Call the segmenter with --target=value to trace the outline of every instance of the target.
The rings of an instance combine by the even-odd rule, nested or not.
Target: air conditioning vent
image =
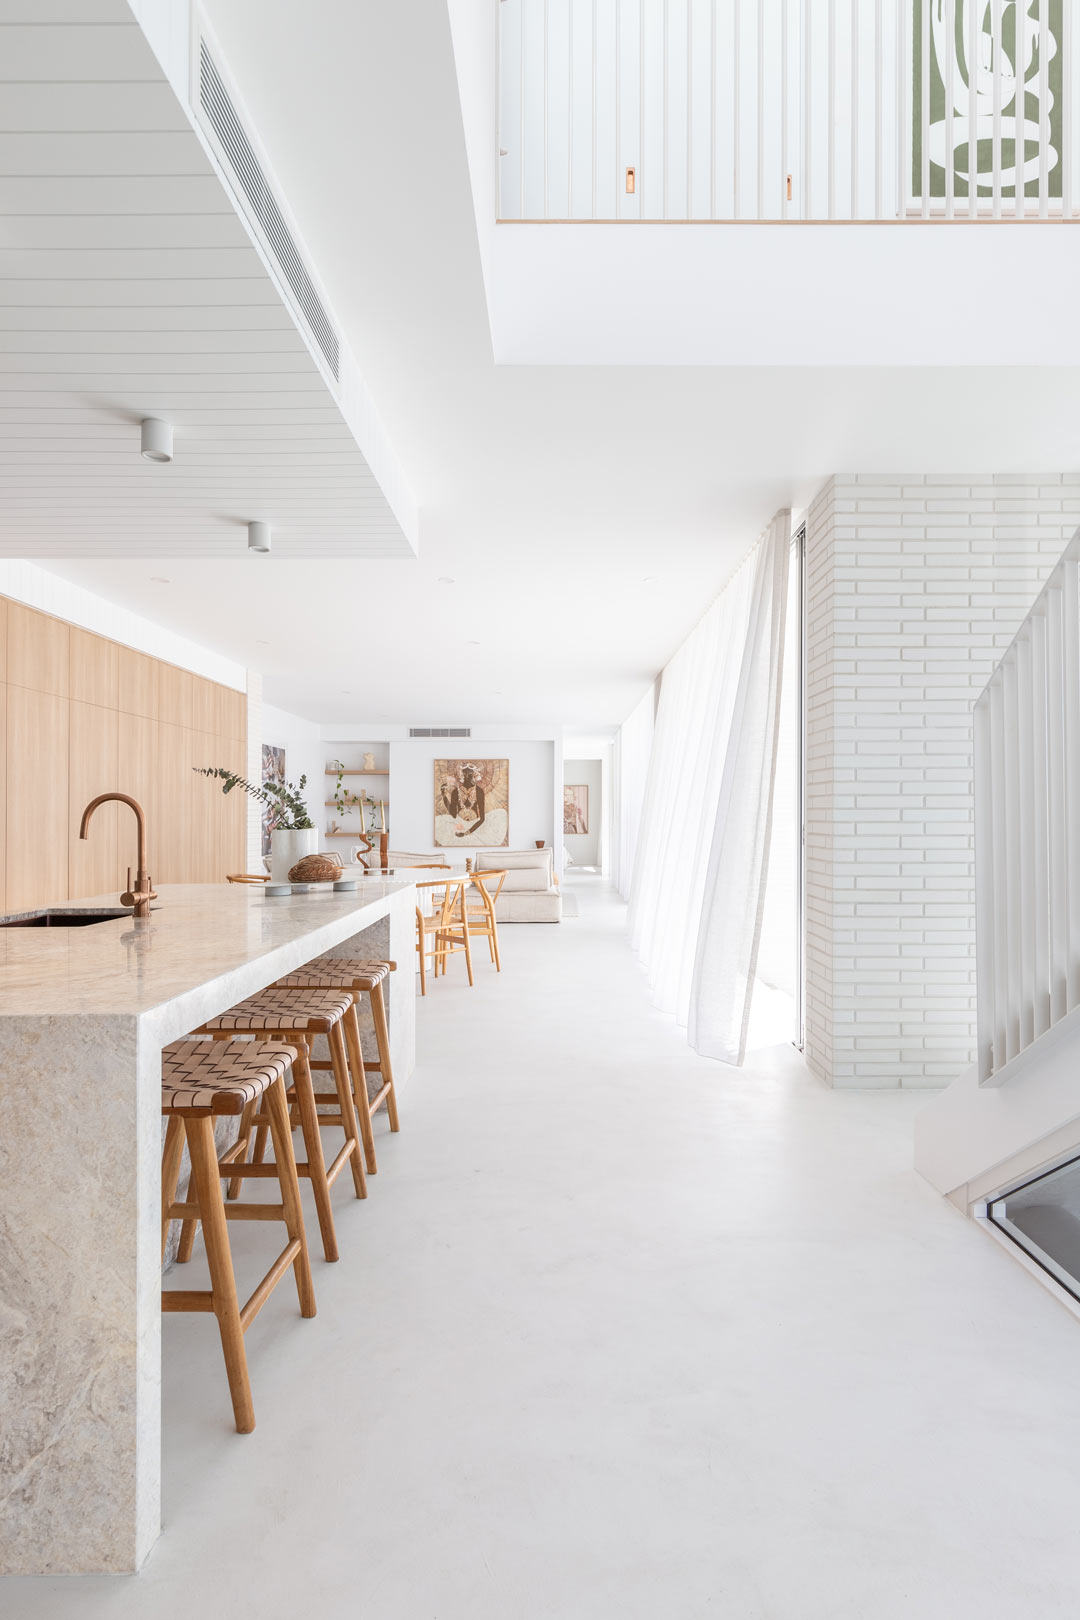
[[[211,54],[205,38],[199,38],[199,106],[234,177],[247,202],[265,244],[272,255],[335,381],[339,380],[339,340],[273,192],[265,172],[240,121],[231,98]]]
[[[411,727],[408,736],[416,738],[469,738],[471,734],[471,728],[462,727],[452,728]]]

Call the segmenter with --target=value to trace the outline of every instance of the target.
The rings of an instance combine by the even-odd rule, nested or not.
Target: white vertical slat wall
[[[978,1058],[980,1082],[992,1084],[1004,1067],[1080,1004],[1080,534],[1069,545],[978,701],[975,710],[975,793]]]
[[[499,218],[503,220],[875,220],[1072,219],[1080,126],[1073,109],[1080,78],[1074,57],[1076,0],[500,0]],[[976,187],[968,185],[969,134],[974,129],[979,156]],[[1016,186],[1015,137],[1020,126],[1021,184]]]

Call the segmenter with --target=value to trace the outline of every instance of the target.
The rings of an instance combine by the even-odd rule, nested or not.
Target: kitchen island
[[[415,892],[411,880],[368,877],[349,895],[325,890],[273,899],[259,887],[219,885],[161,886],[149,918],[114,917],[83,927],[0,926],[0,1574],[121,1572],[138,1570],[159,1534],[161,1522],[160,1309],[160,1053],[163,1046],[321,953],[395,959],[401,969],[389,979],[389,1022],[395,1078],[399,1086],[413,1069],[415,1049],[414,948]],[[64,904],[64,912],[116,907],[115,895]]]

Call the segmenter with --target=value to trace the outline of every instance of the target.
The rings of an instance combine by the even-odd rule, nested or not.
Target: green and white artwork
[[[954,26],[950,40],[945,0],[913,0],[913,43],[912,196],[922,198],[923,78],[923,7],[930,6],[929,137],[929,197],[945,197],[948,138],[946,115],[949,55],[952,61],[954,195],[968,198],[972,152],[977,197],[992,197],[995,71],[1000,74],[1001,148],[1001,196],[1016,198],[1018,160],[1023,196],[1038,197],[1043,116],[1040,35],[1043,7],[1048,7],[1047,93],[1049,104],[1049,145],[1047,155],[1047,194],[1060,199],[1062,135],[1062,0],[1001,0],[1001,39],[995,42],[995,0],[953,0]],[[1023,61],[1017,65],[1018,15],[1025,15]],[[969,83],[975,70],[975,129],[970,128]],[[976,52],[968,52],[972,10],[975,14]]]

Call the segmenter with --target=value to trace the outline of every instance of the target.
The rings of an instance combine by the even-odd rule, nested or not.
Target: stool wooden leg
[[[293,1263],[294,1275],[302,1316],[309,1318],[316,1316],[316,1305],[300,1197],[299,1185],[292,1141],[292,1129],[284,1081],[280,1077],[268,1088],[266,1096],[285,1223],[290,1239],[299,1240],[299,1250]]]
[[[182,1221],[176,1257],[177,1263],[186,1263],[190,1261],[193,1253],[195,1240],[198,1229],[198,1220],[194,1218],[187,1218]],[[193,1174],[189,1177],[188,1192],[188,1202],[199,1202],[197,1198],[192,1199],[191,1195],[194,1190],[194,1178]],[[190,1131],[188,1131],[188,1144],[190,1153]]]
[[[360,1034],[357,1007],[355,1003],[343,1020],[346,1047],[353,1076],[353,1091],[363,1144],[368,1174],[377,1174],[377,1167],[373,1127]]]
[[[243,1143],[243,1152],[238,1162],[247,1162],[250,1155],[252,1122],[258,1110],[256,1100],[246,1104],[243,1111],[237,1138],[237,1144]],[[230,1201],[236,1199],[240,1194],[242,1179],[238,1176],[229,1179],[226,1196]]]
[[[175,1200],[184,1146],[184,1132],[182,1119],[175,1115],[169,1115],[163,1154],[161,1178],[161,1198],[162,1218],[161,1241],[162,1264],[164,1260],[170,1224],[169,1212]]]
[[[425,953],[426,939],[421,910],[417,909],[417,940],[419,956],[419,971],[422,997],[426,995],[426,970]]]
[[[371,988],[370,997],[379,1061],[379,1070],[383,1085],[389,1087],[386,1100],[387,1115],[392,1133],[400,1130],[390,1050],[390,1041],[382,983],[378,982]]]
[[[256,1427],[237,1295],[212,1120],[203,1116],[187,1120],[186,1130],[211,1282],[213,1312],[217,1317],[237,1430],[242,1433],[251,1432]]]
[[[319,1222],[325,1260],[335,1262],[339,1257],[324,1155],[307,1044],[295,1037],[290,1037],[290,1044],[294,1044],[298,1054],[292,1069],[292,1081],[305,1145],[308,1171]],[[257,1138],[255,1155],[262,1162]],[[259,1127],[264,1135],[266,1127]]]
[[[350,1158],[356,1198],[367,1198],[367,1190],[364,1163],[360,1150],[360,1144],[363,1139],[358,1126],[350,1080],[347,1051],[341,1025],[337,1024],[331,1029],[328,1038],[332,1067],[342,1118],[347,1137],[351,1133],[357,1144]],[[367,1088],[361,1067],[359,1084]],[[368,1127],[370,1130],[370,1116],[368,1116]],[[349,1011],[355,1017],[354,1008]]]

